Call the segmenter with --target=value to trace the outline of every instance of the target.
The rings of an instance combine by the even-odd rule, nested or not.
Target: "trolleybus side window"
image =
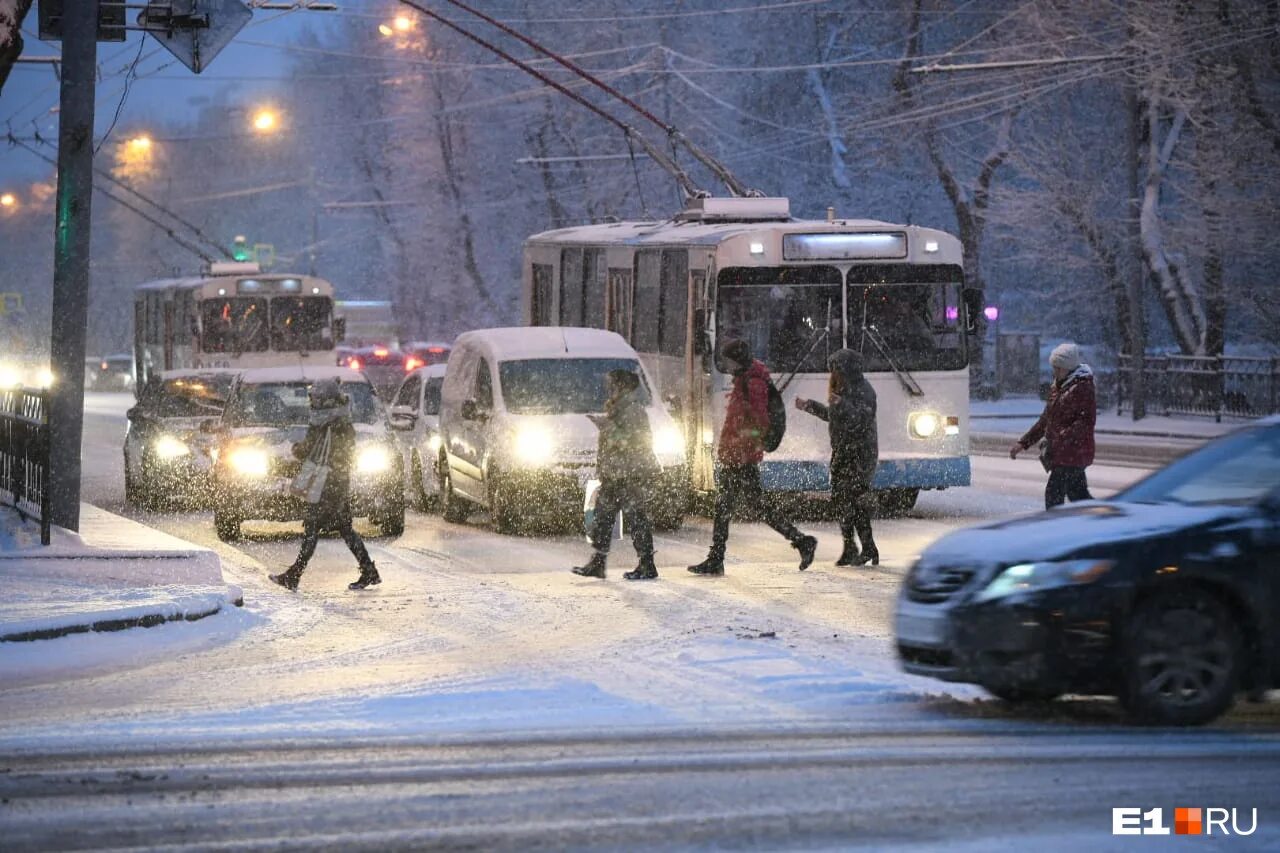
[[[601,249],[586,249],[583,253],[583,285],[584,291],[582,325],[592,328],[605,328],[605,252]]]
[[[609,268],[607,275],[609,297],[608,301],[609,311],[606,328],[617,333],[630,342],[632,338],[633,304],[632,281],[632,273],[630,269]]]
[[[837,268],[825,266],[806,267],[727,268],[718,275],[717,300],[717,336],[721,341],[730,336],[746,339],[754,354],[774,372],[825,372],[827,357],[843,345],[841,275]]]
[[[532,264],[531,324],[535,326],[547,326],[552,325],[552,303],[553,267],[549,264]]]
[[[162,319],[163,291],[148,291],[144,297],[146,313],[146,343],[156,345],[163,343],[162,334]]]
[[[686,348],[686,329],[688,298],[688,252],[683,250],[668,250],[662,252],[659,312],[659,342],[658,351],[666,355],[683,356]]]
[[[559,322],[560,326],[579,326],[583,324],[584,293],[583,282],[583,255],[581,249],[566,249],[561,252],[560,272],[561,276]]]
[[[653,353],[658,351],[659,337],[659,321],[661,293],[661,252],[657,250],[645,250],[635,253],[634,313],[632,345],[638,352]]]
[[[268,350],[269,337],[266,299],[259,297],[227,297],[205,300],[202,304],[202,350],[206,352],[230,353],[263,352]]]

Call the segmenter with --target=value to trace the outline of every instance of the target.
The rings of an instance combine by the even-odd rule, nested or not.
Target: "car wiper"
[[[919,397],[925,394],[916,381],[908,371],[898,366],[893,357],[887,344],[874,324],[863,324],[862,329],[864,339],[869,339],[880,355],[886,362],[900,383],[910,396]]]

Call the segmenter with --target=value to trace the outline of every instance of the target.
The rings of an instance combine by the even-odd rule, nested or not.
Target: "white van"
[[[662,478],[653,506],[654,525],[670,529],[681,525],[689,500],[683,435],[666,409],[653,397],[653,386],[636,353],[618,333],[577,327],[519,327],[471,331],[458,336],[448,362],[441,398],[439,471],[442,508],[445,519],[461,523],[476,508],[487,508],[499,532],[531,527],[565,527],[568,520],[580,525],[585,484],[594,477],[598,431],[587,415],[601,413],[606,399],[605,378],[608,371],[623,368],[639,373]]]

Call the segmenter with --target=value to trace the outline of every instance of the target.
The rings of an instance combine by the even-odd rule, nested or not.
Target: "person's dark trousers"
[[[652,557],[654,550],[652,532],[652,524],[647,511],[647,497],[642,490],[625,484],[604,482],[597,495],[591,538],[592,548],[601,553],[608,553],[611,543],[613,522],[619,511],[623,511],[625,525],[630,534],[637,555],[642,558]]]
[[[854,541],[855,532],[863,549],[874,549],[874,544],[870,513],[867,509],[865,500],[861,499],[850,502],[843,507],[840,523],[841,534],[847,550]]]
[[[758,464],[723,466],[716,471],[717,494],[714,513],[713,536],[710,557],[719,560],[724,559],[729,532],[730,518],[735,508],[748,507],[769,526],[787,539],[794,545],[803,538],[803,534],[771,504],[765,501]]]
[[[350,509],[349,505],[345,505],[335,514],[327,517],[319,503],[308,507],[307,515],[304,520],[304,534],[300,551],[293,567],[300,569],[305,568],[316,548],[320,531],[327,528],[337,530],[355,558],[362,573],[373,565],[362,539],[353,529]]]
[[[1045,493],[1046,510],[1064,504],[1067,500],[1074,501],[1093,500],[1087,485],[1086,468],[1071,466],[1054,466],[1050,472]]]

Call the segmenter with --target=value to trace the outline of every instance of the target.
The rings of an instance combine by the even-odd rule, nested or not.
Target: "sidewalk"
[[[40,546],[37,524],[20,520],[12,508],[0,508],[0,584],[5,592],[0,597],[0,643],[54,638],[71,634],[154,626],[176,620],[192,621],[215,614],[227,606],[242,604],[242,590],[223,581],[220,560],[215,552],[86,504],[82,504],[80,534],[54,527],[51,546]]]

